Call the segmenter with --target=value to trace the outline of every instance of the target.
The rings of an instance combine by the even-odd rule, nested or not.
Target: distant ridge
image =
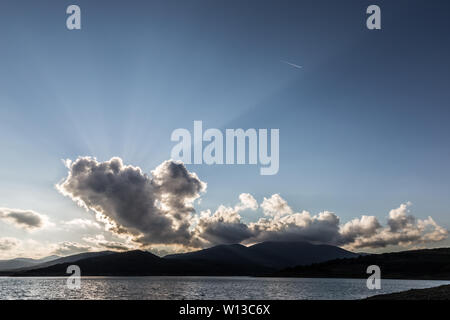
[[[31,267],[56,260],[60,258],[59,256],[53,255],[51,256],[40,259],[22,258],[17,258],[9,260],[0,260],[0,271],[16,269],[21,268]]]
[[[441,248],[439,249],[429,249],[405,251],[392,253],[376,254],[362,256],[352,259],[337,259],[306,266],[298,266],[275,272],[271,276],[280,277],[308,277],[341,278],[367,278],[366,268],[371,265],[376,265],[380,267],[382,279],[421,279],[450,280],[450,248]]]
[[[40,268],[43,268],[57,264],[73,262],[87,258],[92,257],[105,255],[110,254],[115,252],[111,251],[102,251],[100,252],[89,252],[77,254],[65,257],[61,257],[56,255],[51,256],[40,259],[18,258],[9,260],[0,260],[0,271],[22,271]]]

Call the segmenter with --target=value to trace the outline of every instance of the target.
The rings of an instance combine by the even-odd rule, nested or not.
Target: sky
[[[447,235],[450,224],[450,105],[449,1],[285,1],[223,1],[215,0],[123,1],[3,0],[0,5],[0,259],[20,256],[39,257],[52,254],[64,255],[90,250],[146,248],[160,254],[237,242],[247,244],[268,240],[302,240],[339,245],[355,251],[378,252],[450,245]],[[186,128],[192,132],[194,120],[201,120],[205,129],[276,128],[280,133],[279,172],[265,177],[256,165],[185,165],[169,161],[175,143],[169,138],[176,128]],[[74,3],[81,8],[82,30],[66,29],[66,8]],[[381,9],[381,30],[366,29],[366,7],[376,3]]]

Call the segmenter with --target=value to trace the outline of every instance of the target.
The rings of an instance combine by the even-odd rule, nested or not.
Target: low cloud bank
[[[0,252],[3,251],[8,251],[18,246],[20,242],[17,239],[9,237],[3,237],[1,238],[0,239]]]
[[[246,193],[239,195],[239,202],[233,207],[221,205],[213,213],[210,209],[196,214],[193,204],[206,190],[206,183],[200,180],[196,174],[188,171],[182,162],[165,161],[147,176],[140,168],[124,164],[120,158],[113,158],[108,161],[100,162],[90,157],[81,157],[74,161],[66,161],[68,176],[56,187],[62,194],[70,198],[82,207],[95,213],[98,220],[106,224],[107,229],[119,235],[131,238],[134,242],[144,246],[171,244],[186,247],[197,248],[226,243],[251,243],[263,241],[308,241],[342,246],[352,249],[385,247],[391,245],[409,246],[438,242],[448,238],[448,231],[436,223],[431,217],[421,220],[410,214],[411,203],[404,203],[389,212],[386,226],[382,225],[375,216],[361,216],[343,224],[335,213],[328,211],[312,214],[306,211],[295,212],[278,193],[266,198],[259,204],[251,194]],[[261,210],[264,216],[255,222],[244,223],[240,213],[247,210]],[[91,239],[97,246],[108,247],[102,241]]]

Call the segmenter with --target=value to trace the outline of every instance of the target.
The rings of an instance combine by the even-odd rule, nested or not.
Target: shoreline
[[[450,300],[450,285],[441,285],[441,286],[429,288],[421,289],[413,289],[392,293],[386,294],[382,294],[369,297],[363,300]]]
[[[260,278],[283,279],[324,279],[347,280],[366,280],[367,276],[361,277],[353,277],[313,276],[292,276],[270,275],[271,274],[263,275],[246,275],[238,274],[234,275],[232,274],[228,275],[206,274],[151,274],[153,275],[145,274],[140,275],[138,274],[89,274],[85,275],[81,275],[81,278],[93,278],[97,277],[116,278],[125,278],[148,277],[164,277],[171,278],[184,277],[188,278],[199,277],[224,278],[251,278],[256,279]],[[0,278],[66,278],[71,276],[71,274],[57,275],[53,274],[43,274],[17,273],[1,274],[0,272]],[[450,279],[448,278],[417,277],[407,278],[401,278],[387,277],[380,280],[416,281],[448,281],[450,287]]]

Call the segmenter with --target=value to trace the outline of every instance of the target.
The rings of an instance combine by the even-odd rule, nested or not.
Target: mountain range
[[[114,253],[109,251],[92,253],[87,253],[61,258],[30,267],[13,270],[9,270],[10,274],[26,276],[66,276],[67,267],[72,264],[77,264],[82,271],[83,275],[123,276],[138,275],[146,276],[153,275],[214,275],[218,276],[233,275],[258,275],[271,273],[284,268],[322,262],[332,259],[357,257],[359,255],[331,245],[317,245],[305,242],[264,242],[247,247],[239,244],[223,245],[188,253],[170,255],[163,257],[159,257],[149,252],[137,250],[119,253]]]
[[[368,278],[366,271],[369,265],[380,266],[382,279],[450,279],[450,248],[416,250],[381,254],[358,254],[331,245],[318,245],[305,242],[263,242],[247,247],[239,244],[221,245],[197,251],[160,257],[146,251],[137,250],[119,253],[110,251],[84,253],[61,258],[54,256],[32,261],[33,265],[20,264],[21,260],[30,263],[28,259],[15,259],[8,262],[2,261],[5,266],[20,265],[15,269],[1,272],[2,275],[25,276],[67,276],[66,271],[68,266],[74,264],[79,266],[83,276],[251,276],[296,277],[351,278]]]

